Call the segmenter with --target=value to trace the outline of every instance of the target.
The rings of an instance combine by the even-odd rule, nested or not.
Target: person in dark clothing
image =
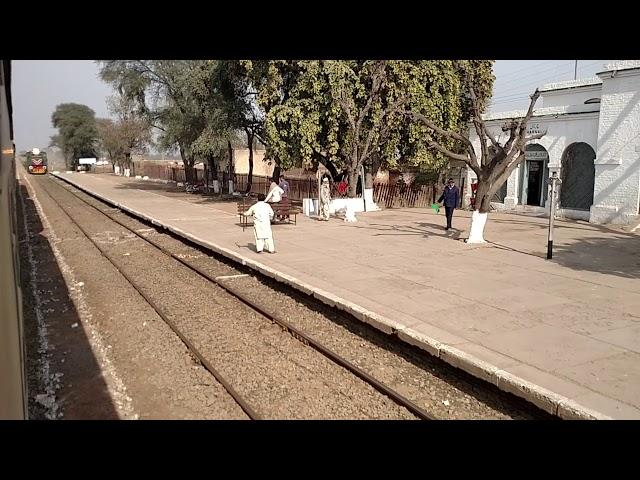
[[[445,188],[442,194],[438,200],[439,203],[443,203],[445,207],[447,223],[446,231],[452,228],[452,221],[453,213],[455,209],[459,203],[460,195],[459,190],[452,178],[449,178],[448,183]]]

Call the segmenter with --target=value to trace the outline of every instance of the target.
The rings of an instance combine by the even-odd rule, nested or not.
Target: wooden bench
[[[249,217],[244,214],[253,204],[257,203],[257,199],[254,197],[243,197],[241,201],[238,202],[237,207],[238,214],[240,218],[240,223],[244,231],[246,227],[250,224],[248,223]]]
[[[297,224],[297,214],[302,213],[302,209],[297,205],[293,204],[290,199],[284,199],[279,202],[270,204],[274,212],[274,218],[271,223],[273,224],[288,223]],[[243,230],[249,226],[249,217],[244,214],[251,206],[258,202],[255,197],[244,197],[238,204],[238,213]],[[280,221],[277,217],[283,218]],[[293,221],[291,221],[291,217],[293,217]]]
[[[272,208],[274,212],[274,223],[290,223],[297,224],[297,214],[302,213],[302,209],[292,203],[291,200],[287,198],[283,198],[280,202],[276,203],[271,203]],[[282,220],[277,220],[279,216]],[[293,217],[293,222],[291,222],[291,217]]]

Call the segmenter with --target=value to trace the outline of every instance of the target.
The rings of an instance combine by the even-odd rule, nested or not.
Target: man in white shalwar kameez
[[[254,233],[256,242],[256,250],[259,254],[263,251],[264,247],[271,253],[275,253],[275,248],[271,226],[271,220],[275,216],[272,208],[269,204],[265,202],[265,195],[259,193],[258,198],[258,202],[249,208],[245,213],[246,216],[253,216]]]
[[[330,185],[328,177],[324,177],[321,184],[320,193],[320,214],[321,220],[325,221],[329,221],[330,217],[330,205],[331,201],[330,190]]]

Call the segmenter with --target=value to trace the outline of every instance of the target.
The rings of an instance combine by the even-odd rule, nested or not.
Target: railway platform
[[[545,260],[547,219],[492,213],[486,226],[487,245],[473,246],[461,242],[471,221],[467,212],[455,212],[453,232],[444,232],[444,218],[429,209],[396,209],[359,214],[357,224],[334,219],[326,223],[302,216],[297,225],[273,226],[277,255],[256,254],[252,230],[241,231],[235,204],[178,192],[170,186],[104,174],[60,173],[58,177],[122,209],[153,222],[218,253],[346,311],[362,321],[421,348],[451,364],[523,398],[562,418],[640,419],[640,235],[620,228],[611,228],[570,221],[557,221],[554,260]]]

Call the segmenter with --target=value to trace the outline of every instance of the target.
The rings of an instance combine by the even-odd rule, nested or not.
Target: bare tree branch
[[[404,97],[400,97],[384,110],[382,114],[380,123],[383,125],[380,130],[380,138],[386,138],[387,133],[391,130],[391,123],[389,119],[393,114],[401,111],[406,100]],[[372,151],[370,149],[373,138],[373,134],[376,129],[371,128],[364,145],[362,156],[363,161],[367,159],[371,155]]]
[[[505,132],[509,130],[510,134],[509,138],[503,147],[506,152],[509,152],[511,148],[513,143],[517,137],[516,132],[519,126],[519,122],[513,119],[504,125],[502,129]]]
[[[530,104],[526,115],[522,121],[521,120],[521,125],[526,125],[533,114],[533,109],[535,104],[537,100],[540,95],[538,88],[534,93],[530,98],[531,98]]]
[[[431,139],[428,143],[430,147],[434,148],[447,156],[452,159],[462,161],[467,165],[475,172],[477,176],[481,176],[481,170],[477,163],[467,156],[462,154],[457,154],[447,149]]]
[[[359,117],[355,128],[357,133],[360,131],[361,125],[373,104],[373,102],[378,96],[382,83],[385,73],[386,65],[386,61],[378,62],[377,70],[373,77],[371,91],[369,97],[365,106],[361,112]]]
[[[356,129],[356,122],[345,94],[344,93],[344,86],[340,86],[340,91],[336,97],[338,102],[347,116],[349,123],[354,130]]]
[[[488,161],[489,154],[488,152],[485,133],[486,131],[483,119],[482,119],[477,97],[474,88],[469,80],[467,84],[472,103],[473,115],[472,121],[480,142],[481,156],[481,165],[484,166]]]
[[[464,143],[471,163],[467,163],[471,166],[472,164],[477,167],[479,166],[473,145],[468,138],[456,132],[450,132],[441,128],[431,121],[425,116],[419,113],[410,111],[406,113],[412,116],[412,117],[421,121],[429,128],[433,130],[440,135],[458,140]],[[474,167],[471,168],[476,171]]]
[[[458,154],[453,152],[442,146],[435,141],[431,139],[428,143],[431,147],[437,150],[451,158],[455,160],[463,161],[468,164],[470,160],[468,156],[462,154]]]
[[[522,151],[511,164],[509,164],[507,168],[493,181],[488,193],[491,196],[506,182],[513,171],[524,159],[526,155]]]
[[[156,81],[164,85],[170,89],[170,85],[168,81],[157,73],[148,67],[143,61],[139,60],[135,60],[134,63],[142,69],[142,73],[146,72],[156,79]]]
[[[493,145],[496,149],[497,150],[503,150],[503,146],[499,144],[499,143],[489,131],[488,131],[485,126],[485,133]]]

